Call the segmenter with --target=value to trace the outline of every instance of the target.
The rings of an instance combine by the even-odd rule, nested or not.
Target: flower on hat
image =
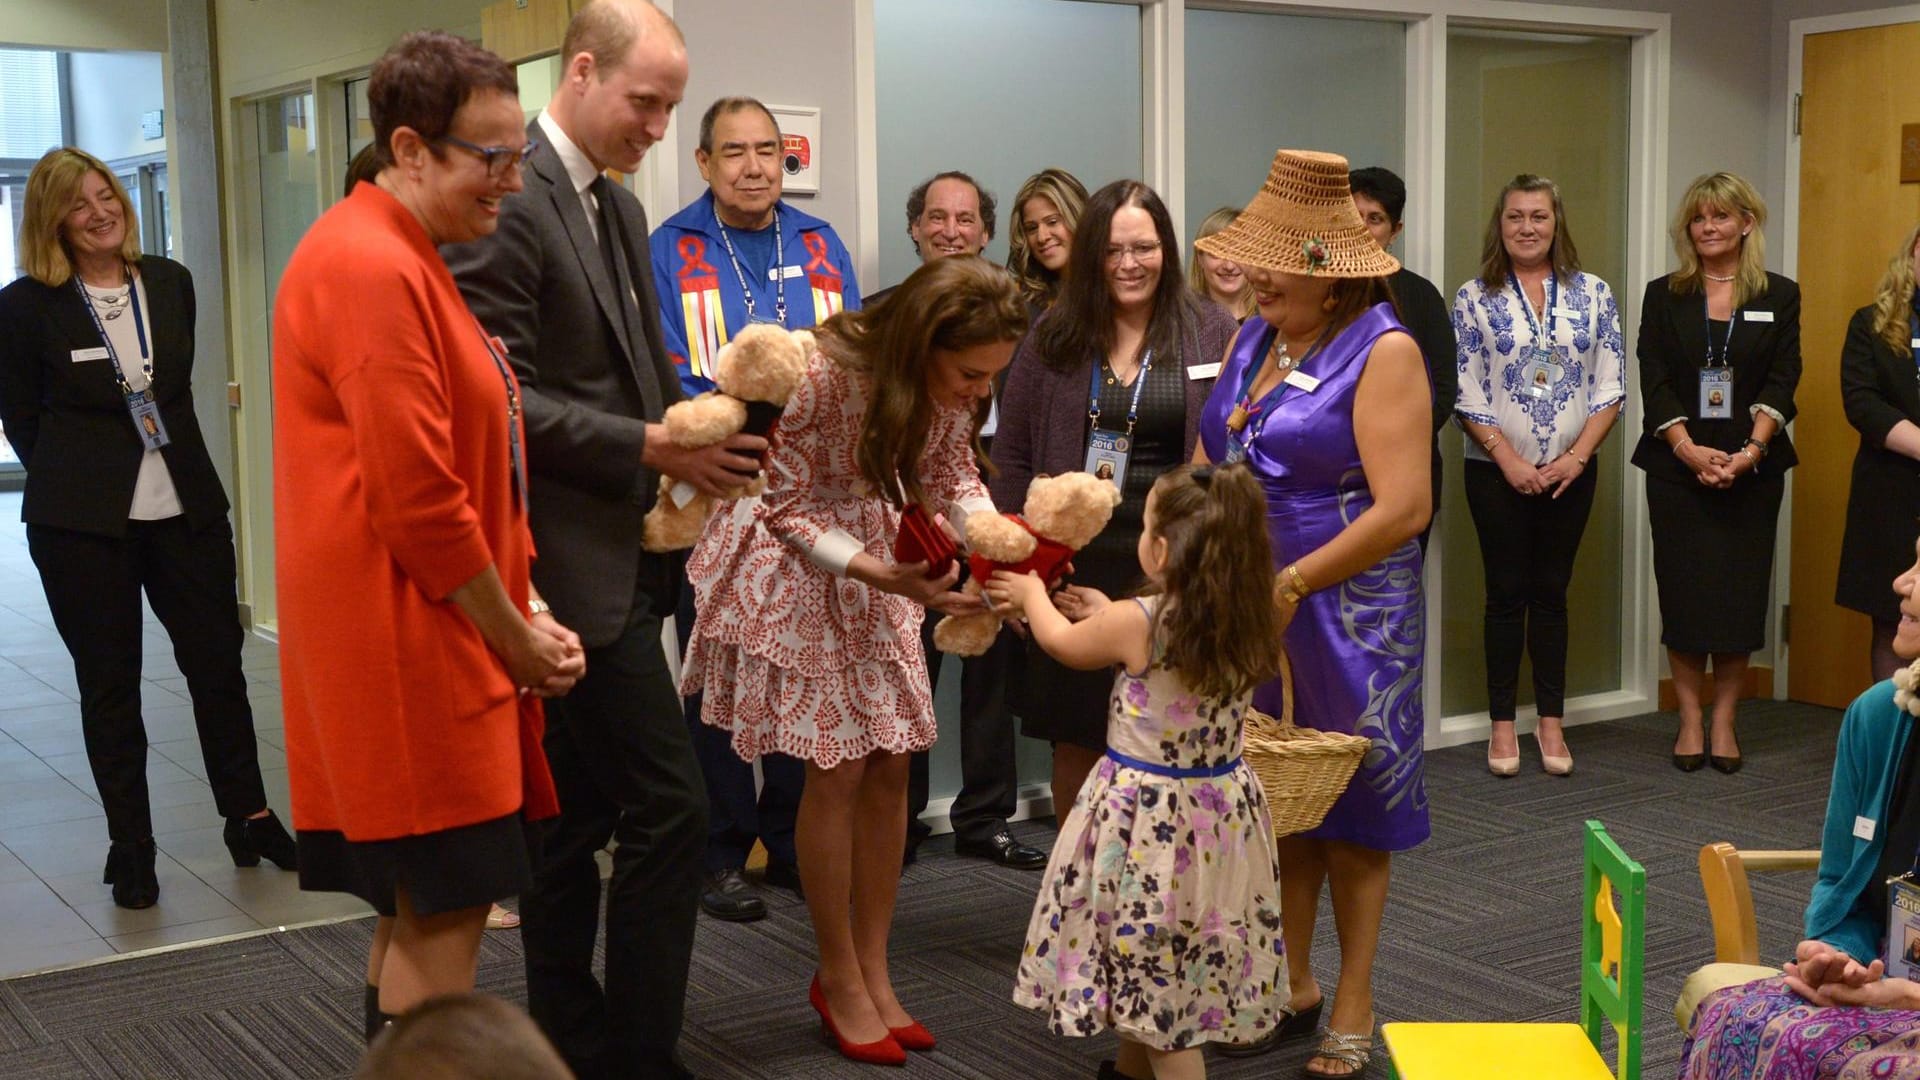
[[[1323,242],[1318,237],[1311,237],[1302,242],[1302,251],[1307,261],[1309,274],[1324,267],[1330,262],[1331,256]]]

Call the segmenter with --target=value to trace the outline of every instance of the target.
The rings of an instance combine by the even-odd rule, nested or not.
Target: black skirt
[[[396,892],[404,886],[416,915],[431,915],[481,906],[522,893],[531,883],[531,860],[525,826],[519,812],[491,820],[421,835],[378,841],[350,841],[340,831],[299,830],[298,876],[302,890],[349,893],[365,901],[384,917],[397,915]]]
[[[1681,482],[1649,472],[1646,483],[1655,570],[1663,626],[1662,641],[1667,648],[1684,653],[1752,653],[1765,644],[1777,521],[1785,480],[1778,472],[1746,476],[1724,491],[1691,481]]]

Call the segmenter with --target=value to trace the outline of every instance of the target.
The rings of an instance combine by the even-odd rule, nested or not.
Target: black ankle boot
[[[155,868],[156,850],[154,841],[149,838],[141,841],[112,843],[103,874],[103,883],[113,885],[112,893],[115,905],[130,909],[143,909],[153,906],[157,901],[159,890]]]
[[[270,810],[263,818],[227,818],[223,835],[224,840],[236,867],[254,867],[264,857],[283,870],[295,870],[297,865],[296,843]]]

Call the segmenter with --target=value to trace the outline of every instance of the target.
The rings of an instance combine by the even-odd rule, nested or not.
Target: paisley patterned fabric
[[[1524,296],[1503,282],[1493,291],[1477,278],[1460,287],[1452,314],[1458,347],[1458,414],[1477,423],[1497,427],[1521,458],[1542,466],[1572,446],[1590,416],[1624,400],[1627,388],[1623,340],[1617,303],[1607,283],[1591,275],[1579,272],[1550,280],[1555,294],[1545,320]],[[1557,376],[1544,398],[1529,397],[1523,384],[1537,338],[1534,326],[1547,326]],[[1484,450],[1471,438],[1463,446],[1469,459],[1489,460]]]
[[[1320,826],[1303,836],[1346,841],[1377,850],[1405,850],[1427,839],[1430,829],[1422,756],[1424,619],[1421,582],[1424,556],[1411,539],[1379,563],[1333,588],[1320,589],[1303,600],[1285,637],[1295,679],[1295,722],[1304,727],[1365,736],[1374,742],[1355,776]],[[1276,566],[1281,568],[1329,541],[1373,504],[1353,433],[1353,405],[1358,381],[1374,343],[1383,333],[1404,331],[1389,304],[1374,306],[1297,369],[1318,380],[1311,391],[1287,384],[1246,430],[1247,462],[1262,484],[1268,501],[1268,525]],[[1262,360],[1276,331],[1257,318],[1243,326],[1201,420],[1201,439],[1209,460],[1225,460],[1228,415],[1241,391],[1249,365]],[[1282,684],[1276,679],[1255,693],[1254,705],[1275,716],[1282,713]]]
[[[852,537],[868,555],[889,563],[900,514],[864,482],[853,458],[868,395],[867,380],[817,351],[779,424],[780,443],[768,460],[766,492],[717,509],[687,565],[699,612],[683,670],[682,694],[705,693],[702,720],[733,733],[732,747],[744,761],[772,751],[814,761],[826,768],[874,752],[922,751],[934,743],[937,731],[919,632],[925,609],[915,602],[830,573],[807,558],[824,537],[837,531]],[[921,463],[921,483],[936,513],[955,503],[991,508],[971,450],[971,411],[957,407],[938,408]]]
[[[1030,923],[1013,996],[1018,1004],[1045,1011],[1055,1034],[1083,1037],[1111,1029],[1139,1043],[1162,1049],[1180,1049],[1211,1041],[1249,1042],[1271,1028],[1274,990],[1285,987],[1271,820],[1260,784],[1243,760],[1219,777],[1169,778],[1104,756],[1083,787],[1059,834]],[[1188,691],[1176,673],[1156,664],[1141,675],[1118,674],[1109,706],[1108,742],[1113,751],[1139,762],[1176,768],[1219,767],[1238,760],[1249,698],[1203,699]]]
[[[1725,989],[1707,998],[1697,1012],[1694,1033],[1683,1046],[1679,1080],[1920,1080],[1920,1011],[1816,1006],[1798,996],[1778,977]]]

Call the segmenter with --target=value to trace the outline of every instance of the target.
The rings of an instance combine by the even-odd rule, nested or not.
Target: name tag
[[[1775,321],[1773,312],[1764,310],[1748,310],[1743,313],[1745,321],[1770,323]]]
[[[784,267],[770,268],[768,272],[768,281],[774,281],[783,277],[788,279],[801,277],[804,269],[798,265],[790,265]]]
[[[1186,370],[1188,379],[1195,381],[1216,378],[1221,370],[1221,363],[1216,363],[1192,365],[1187,366]]]
[[[104,347],[89,348],[72,350],[70,354],[70,360],[75,363],[108,359],[109,355],[108,349]]]
[[[1298,369],[1295,369],[1287,374],[1283,381],[1308,393],[1314,392],[1320,384],[1321,380]]]
[[[1585,322],[1585,314],[1577,310],[1562,306],[1556,306],[1551,309],[1550,314],[1555,317],[1568,319],[1581,322]]]
[[[1871,842],[1875,833],[1877,824],[1875,820],[1862,816],[1856,816],[1853,828],[1853,836],[1861,840]]]

